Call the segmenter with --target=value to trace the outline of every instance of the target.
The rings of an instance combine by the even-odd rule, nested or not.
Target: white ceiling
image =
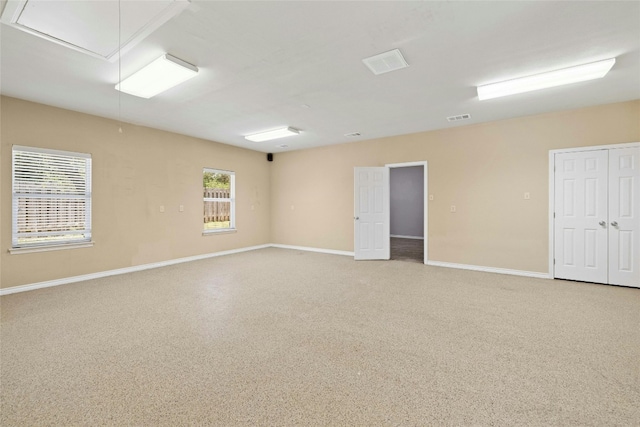
[[[123,79],[166,52],[199,67],[199,76],[149,100],[121,94],[121,114],[124,121],[267,152],[277,152],[417,132],[640,98],[640,2],[420,2],[238,1],[228,2],[193,0],[188,7],[121,57]],[[118,65],[50,42],[3,24],[0,28],[1,44],[0,92],[5,95],[110,118],[118,119]],[[486,101],[479,101],[474,86],[603,59],[617,57],[615,66],[604,79]],[[375,77],[362,62],[362,58],[399,48],[410,67]],[[246,141],[243,135],[290,125],[303,131],[299,136],[261,143]],[[449,124],[445,117],[470,112],[471,120]],[[363,136],[350,139],[343,134],[359,131]],[[119,34],[99,34],[100,40]]]

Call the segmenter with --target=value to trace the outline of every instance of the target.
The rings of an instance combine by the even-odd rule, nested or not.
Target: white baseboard
[[[393,234],[389,236],[391,237],[398,238],[410,239],[423,240],[424,240],[424,237],[419,236],[415,236],[397,235],[393,235]]]
[[[161,267],[187,262],[249,251],[271,247],[270,244],[261,245],[217,252],[187,257],[152,263],[117,269],[64,278],[23,285],[16,286],[0,289],[0,296],[21,292],[62,285],[72,283],[111,276],[146,270]]]
[[[471,265],[453,263],[437,261],[427,261],[427,265],[432,266],[478,271],[502,274],[513,275],[546,279],[551,279],[548,273],[533,272],[527,271],[507,269],[490,267]]]
[[[348,256],[353,257],[355,252],[300,246],[278,244],[265,244],[255,246],[211,253],[193,256],[123,268],[76,276],[52,280],[0,289],[0,296],[66,284],[140,271],[193,261],[272,247],[286,249],[306,251],[329,254]],[[549,279],[549,274],[543,273],[461,264],[436,261],[427,261],[427,265],[503,274],[515,275],[529,277]]]
[[[278,248],[287,249],[306,251],[322,253],[349,256],[354,257],[354,252],[336,250],[308,247],[288,245],[278,244],[272,244],[269,246]]]

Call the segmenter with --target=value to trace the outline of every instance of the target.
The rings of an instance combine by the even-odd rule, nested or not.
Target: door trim
[[[385,165],[388,169],[394,168],[418,166],[423,166],[423,173],[424,187],[423,194],[424,216],[423,220],[424,222],[424,247],[423,245],[424,257],[423,262],[426,266],[428,262],[428,196],[428,161],[418,161],[416,162],[394,163]],[[389,198],[388,202],[390,207],[391,200],[390,187],[389,189]],[[386,184],[390,186],[390,181]]]
[[[630,143],[625,143],[593,146],[570,148],[549,150],[549,198],[548,225],[549,245],[548,254],[549,252],[548,264],[549,278],[555,279],[554,268],[555,249],[554,244],[555,240],[554,231],[555,192],[555,155],[563,153],[593,151],[626,148],[640,147],[640,142],[634,142]]]

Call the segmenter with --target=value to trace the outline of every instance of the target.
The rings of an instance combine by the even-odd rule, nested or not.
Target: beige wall
[[[0,275],[1,287],[8,287],[226,250],[264,244],[270,242],[269,201],[269,164],[262,153],[148,128],[125,124],[123,134],[117,133],[118,125],[114,121],[6,97],[1,98],[0,203]],[[26,254],[8,254],[11,243],[11,148],[13,144],[89,153],[93,160],[93,247],[78,249]],[[202,236],[202,198],[201,187],[203,166],[236,171],[237,215],[237,233]],[[179,212],[179,204],[185,205],[185,212]],[[165,206],[165,213],[159,213],[160,204]]]
[[[264,154],[212,142],[143,127],[125,124],[123,134],[117,133],[117,123],[110,120],[2,96],[0,107],[0,249],[0,287],[8,287],[273,242],[274,243],[353,251],[353,167],[427,160],[429,164],[429,193],[436,197],[429,205],[429,256],[431,260],[540,272],[547,272],[548,151],[552,149],[640,141],[640,101],[622,103],[483,124],[277,154],[273,163],[266,162]],[[93,228],[95,247],[27,254],[8,254],[11,243],[11,146],[15,144],[91,153],[93,158]],[[200,180],[203,167],[235,170],[237,183],[237,233],[202,237]],[[457,205],[457,213],[449,213],[449,205]],[[530,192],[531,200],[523,199],[523,192]],[[165,205],[166,213],[159,213],[159,205]],[[186,211],[177,211],[181,203]]]
[[[385,164],[428,160],[429,193],[435,196],[429,204],[429,256],[430,260],[539,272],[548,272],[548,151],[553,149],[640,141],[640,100],[577,110],[547,114],[489,123],[285,153],[275,156],[271,177],[271,236],[274,243],[353,251],[353,168],[357,166],[381,166]],[[531,200],[524,200],[523,192],[530,192]],[[457,213],[450,213],[450,205],[456,205]]]

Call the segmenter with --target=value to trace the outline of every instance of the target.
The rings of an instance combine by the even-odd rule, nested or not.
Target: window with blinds
[[[12,155],[12,248],[19,248],[87,242],[91,241],[91,154],[85,154],[19,146],[13,146]]]

